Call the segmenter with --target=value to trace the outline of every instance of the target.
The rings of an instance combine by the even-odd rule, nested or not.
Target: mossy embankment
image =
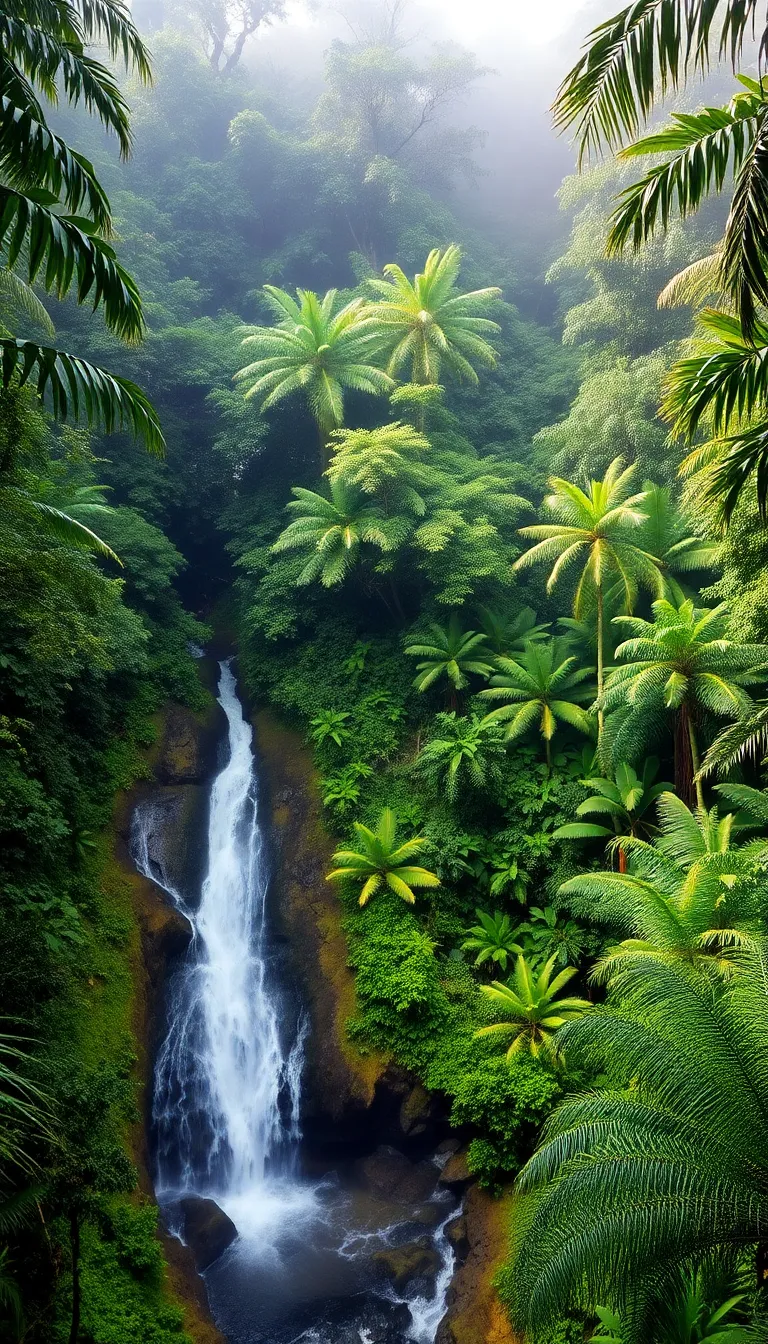
[[[146,752],[146,777],[118,796],[110,842],[111,852],[105,858],[102,880],[103,900],[116,902],[131,930],[123,970],[124,993],[121,1008],[124,1031],[131,1033],[135,1061],[133,1074],[138,1104],[136,1118],[126,1132],[126,1143],[140,1175],[136,1201],[145,1203],[153,1199],[147,1138],[149,1094],[153,1058],[169,961],[183,950],[189,936],[189,927],[155,883],[138,874],[130,854],[131,819],[138,803],[149,798],[164,808],[169,829],[168,851],[174,850],[179,868],[192,863],[198,828],[207,806],[207,788],[214,766],[222,728],[219,709],[212,696],[208,707],[201,713],[170,703],[156,719],[156,743]],[[203,1281],[198,1276],[190,1253],[174,1238],[167,1236],[159,1226],[164,1262],[160,1291],[163,1301],[183,1314],[183,1329],[193,1344],[223,1344],[223,1338],[210,1317]],[[204,682],[211,684],[211,668],[201,665]]]
[[[388,1058],[373,1050],[362,1053],[347,1037],[347,1023],[357,1012],[354,978],[349,962],[347,943],[341,924],[342,911],[336,891],[325,881],[333,846],[323,821],[317,770],[301,735],[281,722],[271,711],[261,710],[253,715],[260,779],[269,813],[269,831],[273,853],[273,908],[278,926],[289,942],[291,960],[311,1022],[305,1086],[305,1118],[324,1115],[335,1121],[369,1108],[387,1068]]]

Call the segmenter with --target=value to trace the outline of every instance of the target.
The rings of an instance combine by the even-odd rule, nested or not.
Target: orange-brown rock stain
[[[310,753],[299,733],[283,725],[271,711],[261,710],[254,717],[258,763],[266,782],[269,800],[272,841],[277,851],[276,917],[288,935],[312,1019],[312,1042],[308,1062],[311,1086],[318,1100],[330,1114],[339,1113],[350,1101],[368,1107],[389,1061],[374,1050],[363,1054],[348,1039],[346,1024],[357,1012],[354,976],[349,965],[347,943],[341,924],[341,909],[335,890],[325,880],[334,846],[324,825],[317,773]]]
[[[105,861],[101,884],[105,897],[130,913],[132,926],[126,954],[131,978],[130,1023],[136,1057],[134,1069],[139,1117],[126,1133],[127,1145],[139,1173],[139,1199],[153,1198],[147,1142],[147,1112],[151,1073],[151,1057],[161,993],[165,981],[168,942],[178,940],[187,921],[166,901],[160,888],[137,872],[130,857],[129,844],[131,817],[144,783],[118,796],[114,813],[112,855]],[[203,1282],[197,1274],[189,1252],[178,1241],[160,1232],[166,1266],[166,1288],[169,1299],[184,1310],[184,1329],[195,1344],[226,1344],[210,1315]],[[146,753],[147,772],[155,777],[187,779],[192,771],[195,734],[209,731],[215,706],[201,715],[174,705],[155,719],[157,735],[155,744]]]
[[[467,1191],[464,1205],[469,1249],[466,1260],[457,1270],[451,1290],[449,1312],[439,1331],[440,1344],[523,1344],[522,1338],[514,1331],[494,1285],[495,1277],[508,1255],[510,1221],[512,1214],[512,1191],[505,1192],[500,1198],[493,1198],[475,1185]]]

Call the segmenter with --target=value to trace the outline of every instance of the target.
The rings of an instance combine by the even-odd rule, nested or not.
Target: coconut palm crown
[[[328,291],[322,299],[314,292],[298,289],[296,300],[287,291],[269,285],[264,287],[267,300],[277,319],[274,327],[244,327],[243,346],[256,357],[235,375],[236,381],[246,384],[245,398],[259,398],[264,411],[297,392],[304,392],[317,424],[324,453],[328,436],[344,424],[344,389],[352,389],[376,395],[385,393],[394,386],[393,379],[379,367],[376,357],[382,339],[370,325],[360,323],[365,300],[356,299],[339,308],[336,289]]]
[[[345,881],[361,883],[362,887],[358,900],[359,906],[364,906],[384,885],[410,905],[415,901],[414,888],[434,888],[440,885],[438,877],[426,868],[415,865],[413,861],[419,857],[427,843],[424,837],[417,836],[398,845],[396,840],[397,820],[393,809],[385,808],[381,813],[375,831],[356,821],[354,827],[359,849],[343,849],[334,853],[332,860],[336,866],[327,876],[327,881]]]
[[[547,583],[547,591],[551,592],[566,572],[575,564],[583,566],[574,597],[574,615],[579,621],[586,610],[588,599],[594,596],[597,610],[597,669],[599,726],[603,727],[602,695],[604,682],[603,641],[605,590],[609,580],[621,587],[625,609],[631,612],[641,585],[660,595],[664,587],[655,558],[639,544],[635,532],[646,523],[648,516],[644,509],[645,491],[631,493],[635,466],[626,467],[618,456],[610,464],[602,480],[591,480],[587,491],[564,479],[553,477],[549,482],[551,492],[544,500],[544,508],[555,517],[555,522],[522,527],[519,534],[533,541],[535,545],[514,563],[517,570],[539,563],[553,563]]]
[[[367,306],[365,326],[388,339],[388,372],[395,377],[408,365],[413,384],[438,384],[443,366],[458,380],[478,384],[475,363],[490,368],[496,364],[496,354],[487,337],[499,333],[502,328],[483,315],[501,294],[501,289],[491,287],[462,294],[456,288],[461,262],[461,249],[454,244],[442,251],[436,248],[430,252],[423,271],[410,280],[397,264],[389,264],[383,270],[388,279],[372,279],[368,283],[380,295],[378,302]]]

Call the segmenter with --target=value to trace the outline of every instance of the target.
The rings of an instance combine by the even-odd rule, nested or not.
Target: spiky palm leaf
[[[652,843],[634,834],[616,841],[629,856],[631,871],[586,872],[568,880],[560,887],[559,895],[573,912],[603,925],[621,937],[623,942],[607,951],[594,967],[593,976],[600,983],[610,978],[620,961],[640,954],[674,960],[723,959],[724,950],[736,944],[742,946],[759,933],[757,894],[757,856],[753,846],[732,845],[733,814],[720,818],[716,810],[691,812],[674,793],[664,792],[658,799],[660,830]]]
[[[466,930],[468,936],[462,944],[462,950],[476,952],[474,964],[479,967],[490,961],[496,963],[505,971],[510,957],[522,954],[523,949],[516,940],[516,932],[507,914],[502,914],[498,910],[491,915],[477,908],[475,913],[479,923]]]
[[[537,623],[536,614],[532,607],[525,606],[511,618],[507,614],[482,605],[477,610],[480,626],[489,647],[495,654],[508,656],[512,654],[522,652],[527,643],[539,642],[548,639],[551,623]]]
[[[621,253],[628,242],[638,251],[659,226],[666,231],[673,210],[683,218],[697,210],[710,191],[720,191],[732,172],[736,177],[732,206],[718,256],[716,287],[729,296],[746,338],[752,338],[756,321],[755,304],[768,301],[768,282],[764,272],[762,243],[768,224],[768,103],[764,84],[739,76],[746,91],[736,95],[726,108],[706,108],[694,115],[678,113],[672,115],[672,125],[625,148],[620,157],[664,153],[668,158],[623,192],[613,217],[607,245],[609,256]]]
[[[746,759],[760,761],[768,751],[768,703],[762,702],[749,707],[744,717],[729,725],[718,735],[707,752],[701,770],[702,778],[715,771],[725,773],[735,765]]]
[[[357,903],[363,907],[384,885],[409,904],[415,901],[414,888],[437,888],[440,884],[436,874],[412,862],[420,856],[427,844],[425,837],[417,836],[401,844],[397,844],[397,819],[393,809],[386,808],[381,812],[375,831],[356,821],[353,828],[359,845],[357,850],[343,849],[333,853],[332,862],[337,865],[327,876],[326,880],[363,884]]]
[[[517,1180],[525,1198],[517,1208],[511,1287],[516,1325],[540,1329],[568,1310],[592,1312],[597,1302],[611,1301],[621,1312],[629,1344],[655,1337],[656,1314],[647,1314],[674,1273],[694,1268],[708,1252],[719,1254],[764,1241],[768,1227],[768,1077],[763,1060],[768,1023],[767,969],[761,952],[739,953],[738,972],[722,982],[695,966],[640,956],[626,960],[611,981],[607,1005],[564,1027],[558,1040],[573,1066],[608,1074],[609,1086],[567,1099],[548,1120],[541,1147]]]
[[[497,671],[491,678],[489,687],[478,694],[482,699],[508,702],[488,713],[482,722],[490,724],[506,722],[506,739],[513,742],[537,724],[545,743],[548,763],[551,757],[550,743],[560,721],[587,735],[592,729],[592,720],[582,704],[593,700],[594,688],[587,683],[594,673],[592,668],[579,668],[567,640],[550,639],[546,642],[526,644],[522,653],[513,658],[499,657],[494,661]]]
[[[312,291],[298,290],[296,301],[285,291],[273,286],[264,286],[267,299],[277,318],[275,327],[243,327],[243,344],[257,357],[235,374],[236,381],[246,384],[245,398],[258,397],[263,411],[299,391],[305,394],[324,443],[333,431],[342,428],[344,412],[343,395],[346,388],[379,395],[394,387],[393,380],[376,363],[381,337],[362,321],[364,301],[358,298],[339,308],[336,290],[328,291],[322,299]]]
[[[758,28],[763,53],[768,49],[768,28],[763,21],[760,0],[634,0],[614,16],[598,25],[588,36],[583,55],[562,82],[554,104],[555,122],[560,129],[575,127],[581,156],[604,146],[615,149],[626,138],[634,137],[653,109],[657,98],[684,83],[689,75],[707,70],[713,49],[735,62],[754,26]]]
[[[143,441],[148,451],[157,456],[164,455],[165,443],[157,414],[149,400],[136,384],[64,351],[25,340],[0,337],[0,363],[4,387],[16,379],[19,384],[30,383],[41,397],[49,396],[54,415],[60,419],[83,419],[90,425],[100,425],[108,432],[124,428]]]
[[[645,839],[657,830],[647,815],[648,811],[660,796],[672,787],[665,781],[655,781],[659,764],[657,758],[649,757],[644,762],[641,777],[626,761],[618,762],[615,771],[615,778],[593,777],[581,781],[585,787],[596,791],[576,807],[577,817],[605,816],[610,824],[578,822],[564,824],[553,831],[553,838],[572,839],[587,839],[638,836]],[[620,864],[623,872],[626,862],[626,849],[619,845]]]
[[[441,679],[446,679],[455,692],[465,688],[469,683],[469,674],[485,677],[490,675],[492,668],[484,635],[473,630],[463,631],[459,616],[453,613],[446,628],[432,622],[428,628],[428,636],[420,641],[408,644],[404,651],[406,655],[423,659],[417,665],[417,676],[413,683],[419,691],[424,692]]]
[[[696,778],[700,768],[695,721],[702,713],[722,718],[742,718],[752,704],[746,688],[766,680],[768,664],[768,646],[740,644],[725,637],[726,605],[711,609],[695,607],[691,599],[676,605],[664,599],[652,603],[653,621],[630,617],[614,617],[614,623],[631,635],[616,649],[616,658],[627,662],[613,669],[606,685],[604,701],[607,712],[627,705],[631,712],[616,740],[617,751],[631,743],[637,720],[646,715],[672,710],[678,717],[689,745],[676,761],[676,786],[683,797],[687,796],[688,765]],[[699,806],[704,806],[699,778],[695,782]]]
[[[460,294],[456,288],[461,262],[461,249],[453,244],[443,251],[436,249],[430,252],[423,271],[410,280],[398,265],[390,264],[383,269],[388,280],[371,279],[368,283],[381,297],[366,309],[366,321],[372,331],[384,336],[388,343],[389,371],[394,377],[408,364],[413,384],[439,384],[442,365],[460,381],[477,384],[478,379],[474,364],[492,368],[496,362],[496,354],[487,337],[500,332],[499,325],[482,315],[502,293],[497,287]]]
[[[544,501],[544,507],[558,520],[551,524],[539,524],[520,529],[520,534],[536,543],[514,563],[518,571],[537,563],[553,563],[546,589],[552,591],[564,574],[577,562],[583,566],[574,597],[574,617],[580,620],[590,600],[597,599],[597,673],[598,699],[602,700],[604,677],[603,653],[605,588],[609,579],[622,588],[625,610],[632,611],[640,585],[658,594],[663,588],[659,567],[654,557],[639,546],[633,534],[648,518],[643,508],[644,492],[631,493],[636,467],[626,467],[618,456],[610,464],[602,480],[591,480],[588,493],[574,483],[553,476],[548,483],[552,492]],[[603,710],[600,704],[598,714],[601,736],[603,727]]]
[[[593,1005],[578,997],[560,997],[561,991],[577,973],[576,967],[567,967],[552,978],[558,955],[552,955],[537,974],[522,953],[517,956],[511,983],[494,982],[480,986],[481,992],[492,1004],[501,1021],[476,1030],[476,1037],[492,1037],[511,1041],[506,1052],[507,1059],[512,1060],[517,1053],[528,1052],[534,1056],[552,1048],[554,1033],[567,1022],[585,1013]]]
[[[326,587],[336,586],[346,578],[361,557],[361,548],[367,546],[378,551],[380,555],[395,551],[404,544],[413,526],[412,520],[402,515],[388,516],[360,492],[337,480],[331,486],[331,498],[301,487],[293,487],[294,500],[286,506],[294,518],[273,545],[273,552],[304,550],[309,552],[309,558],[297,581],[301,586],[318,579]]]
[[[506,755],[503,734],[499,726],[485,719],[481,721],[475,716],[459,716],[454,712],[438,714],[435,723],[435,735],[428,740],[418,758],[417,767],[426,775],[441,781],[450,802],[455,802],[461,789],[468,787],[478,790],[486,789],[499,778],[498,762]]]

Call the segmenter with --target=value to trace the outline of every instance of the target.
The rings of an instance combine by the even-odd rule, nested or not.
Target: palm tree
[[[361,429],[338,431],[331,436],[330,445],[334,453],[325,474],[331,482],[341,481],[377,499],[385,513],[407,512],[419,517],[425,515],[426,507],[422,492],[425,483],[424,458],[430,451],[430,442],[410,425],[394,422],[371,430]]]
[[[464,689],[469,683],[469,674],[488,677],[492,671],[484,636],[472,630],[464,631],[461,626],[459,616],[453,613],[446,628],[434,622],[430,624],[428,635],[424,640],[407,645],[404,650],[406,655],[423,659],[417,666],[417,675],[413,684],[422,693],[438,681],[444,679],[448,682],[450,703],[453,710],[457,708],[457,691]]]
[[[743,687],[764,681],[763,669],[768,665],[768,646],[739,644],[725,637],[726,606],[722,604],[714,609],[696,608],[690,599],[677,606],[663,598],[652,604],[653,621],[624,616],[613,619],[632,635],[616,649],[616,658],[627,660],[626,665],[612,669],[603,699],[606,710],[629,706],[630,716],[617,736],[617,747],[634,736],[636,720],[670,709],[675,714],[675,785],[683,799],[691,799],[693,781],[698,807],[704,806],[696,721],[703,713],[720,717],[742,718],[752,703]]]
[[[479,922],[465,931],[468,936],[462,944],[462,950],[477,952],[474,963],[477,968],[490,961],[500,966],[506,972],[509,957],[521,954],[523,949],[516,940],[516,933],[507,914],[502,914],[497,909],[492,916],[477,908],[475,913]]]
[[[515,569],[521,569],[537,563],[555,561],[547,582],[547,591],[551,592],[565,572],[576,562],[584,564],[574,598],[574,617],[581,619],[591,591],[596,599],[597,645],[598,722],[600,735],[604,726],[603,696],[604,684],[604,614],[606,581],[610,579],[621,583],[626,611],[632,611],[640,582],[656,593],[661,590],[661,577],[654,557],[637,544],[633,534],[647,519],[643,506],[645,492],[629,494],[636,467],[625,467],[618,456],[609,466],[602,481],[590,481],[588,494],[571,482],[554,477],[548,481],[552,492],[544,501],[544,507],[558,519],[555,523],[529,526],[520,529],[520,534],[537,542],[515,562]]]
[[[563,883],[558,894],[574,913],[606,926],[622,936],[624,941],[606,953],[592,973],[598,981],[609,978],[618,963],[629,956],[656,957],[694,961],[722,959],[724,948],[743,943],[756,932],[757,904],[756,846],[732,847],[733,813],[720,818],[716,809],[692,813],[676,795],[668,791],[658,798],[660,832],[651,843],[636,836],[623,838],[622,847],[630,859],[631,871],[585,872]]]
[[[694,1269],[673,1277],[671,1282],[663,1285],[651,1309],[654,1328],[654,1344],[741,1344],[756,1344],[758,1336],[755,1324],[745,1324],[750,1285],[743,1274],[734,1271],[733,1263],[718,1256],[705,1261]],[[598,1305],[595,1309],[601,1323],[597,1331],[590,1337],[589,1344],[630,1344],[619,1315]]]
[[[504,736],[500,727],[486,719],[481,721],[475,716],[459,716],[454,711],[436,715],[435,735],[428,740],[418,758],[418,768],[426,775],[443,783],[448,800],[453,803],[465,787],[478,790],[488,789],[499,777],[499,760],[505,756]]]
[[[768,1223],[768,1083],[764,1066],[764,1044],[768,1027],[768,975],[763,953],[753,948],[738,955],[734,974],[724,980],[693,964],[648,958],[628,958],[611,978],[607,1005],[562,1028],[558,1042],[572,1066],[593,1074],[607,1073],[607,1085],[566,1099],[548,1121],[541,1146],[517,1179],[522,1199],[516,1211],[516,1246],[509,1280],[515,1326],[542,1329],[568,1311],[592,1312],[598,1302],[610,1301],[623,1317],[626,1344],[654,1339],[656,1292],[677,1273],[695,1270],[704,1258],[765,1246]],[[758,1285],[763,1286],[764,1250],[757,1251]]]
[[[477,610],[480,626],[489,647],[496,655],[509,656],[523,651],[526,643],[541,642],[547,638],[552,623],[537,623],[536,614],[532,607],[525,606],[513,616],[485,606],[480,606]]]
[[[758,17],[761,12],[759,0],[717,0],[707,5],[690,5],[687,0],[656,0],[642,4],[632,3],[591,31],[579,60],[560,85],[554,106],[555,122],[559,129],[575,127],[581,156],[603,145],[616,149],[625,137],[633,137],[650,115],[659,96],[684,84],[690,75],[708,69],[711,51],[727,52],[735,66],[744,44],[757,31],[763,53],[768,47],[768,25]]]
[[[23,269],[25,284],[37,283],[60,298],[74,291],[77,303],[101,307],[108,328],[126,342],[140,341],[145,327],[140,297],[134,280],[120,264],[109,241],[112,226],[109,201],[90,163],[50,129],[45,117],[44,99],[54,103],[62,92],[69,104],[83,103],[118,140],[124,158],[130,153],[131,137],[127,105],[111,71],[85,49],[101,42],[113,60],[119,60],[145,82],[151,80],[148,54],[126,7],[114,3],[92,4],[79,0],[43,5],[30,0],[9,0],[0,16],[0,70],[4,103],[0,119],[0,244],[4,272]],[[126,428],[144,440],[149,450],[161,454],[165,445],[157,416],[144,394],[132,383],[63,350],[1,332],[0,337],[0,376],[3,388],[30,382],[41,397],[48,394],[54,414],[61,419],[82,417],[107,429]],[[2,290],[10,293],[7,275]],[[31,315],[29,298],[23,308]]]
[[[264,288],[269,305],[278,320],[274,327],[244,327],[243,343],[256,357],[235,375],[237,381],[247,383],[246,398],[261,397],[261,411],[300,391],[306,395],[320,434],[321,466],[325,467],[329,435],[342,427],[344,418],[343,390],[352,389],[378,395],[394,387],[393,381],[375,361],[382,342],[372,329],[361,321],[365,301],[356,299],[339,308],[336,290],[328,291],[321,300],[314,292],[298,289],[296,300],[285,290],[267,284]]]
[[[641,777],[627,762],[621,762],[616,766],[614,779],[595,777],[581,781],[586,787],[596,791],[575,808],[578,817],[602,815],[609,819],[610,825],[591,822],[566,823],[552,832],[554,839],[581,839],[624,837],[646,837],[657,829],[647,818],[648,810],[661,794],[671,789],[671,785],[664,781],[654,783],[659,765],[657,758],[650,757],[645,760]],[[626,872],[627,857],[625,847],[618,845],[619,872]]]
[[[295,499],[286,506],[294,518],[271,548],[276,553],[295,550],[309,551],[309,558],[297,581],[302,586],[318,579],[326,587],[334,587],[342,582],[360,558],[362,546],[376,548],[381,555],[391,554],[403,545],[412,527],[411,521],[401,516],[387,517],[359,491],[352,489],[337,481],[331,485],[331,498],[301,487],[293,487]]]
[[[495,352],[486,337],[501,331],[499,325],[483,316],[502,292],[494,287],[461,294],[456,288],[461,262],[461,249],[452,244],[443,251],[435,249],[430,252],[423,272],[410,281],[398,265],[390,264],[383,269],[388,280],[373,279],[368,282],[381,297],[366,309],[366,326],[389,339],[389,373],[395,377],[408,364],[413,384],[438,384],[442,366],[460,380],[477,385],[478,379],[474,364],[493,367],[496,362]]]
[[[529,643],[516,658],[497,657],[494,665],[500,670],[490,678],[490,686],[479,693],[480,698],[510,702],[489,713],[483,722],[492,723],[507,721],[506,736],[508,741],[516,740],[537,724],[544,740],[547,766],[552,765],[551,742],[560,721],[587,735],[592,729],[592,720],[587,712],[578,702],[590,702],[594,695],[594,686],[585,683],[592,675],[592,668],[577,668],[577,658],[570,653],[567,641],[553,639],[545,643]]]
[[[436,888],[441,884],[435,874],[423,867],[414,865],[413,860],[420,856],[427,844],[424,836],[418,836],[398,845],[396,839],[397,821],[393,809],[385,808],[380,815],[375,831],[356,821],[353,825],[360,849],[356,850],[338,850],[331,859],[338,866],[328,874],[326,880],[363,883],[358,902],[363,907],[384,885],[411,905],[415,900],[414,888]]]
[[[716,566],[720,549],[718,545],[692,533],[686,521],[675,506],[668,486],[659,486],[650,481],[643,481],[643,510],[647,520],[641,524],[636,539],[642,549],[653,556],[661,575],[662,595],[677,603],[691,594],[682,587],[682,577],[696,570],[710,570]]]
[[[577,997],[558,997],[565,986],[577,973],[576,967],[567,967],[551,979],[557,959],[557,954],[550,957],[538,973],[534,973],[525,957],[521,953],[517,957],[512,985],[494,981],[490,986],[480,985],[481,992],[493,1005],[502,1021],[477,1029],[476,1037],[492,1036],[511,1041],[506,1052],[508,1061],[523,1051],[537,1057],[542,1050],[551,1048],[553,1034],[567,1022],[585,1013],[592,1006],[588,1001]]]

